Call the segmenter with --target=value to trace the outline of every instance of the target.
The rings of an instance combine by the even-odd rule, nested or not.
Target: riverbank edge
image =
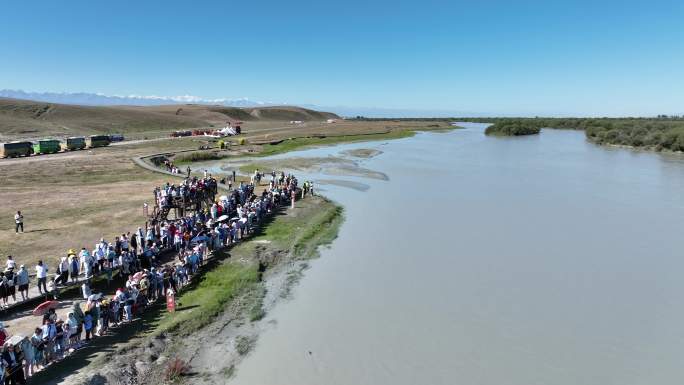
[[[215,149],[209,150],[195,150],[183,152],[187,154],[205,154],[206,159],[200,159],[193,161],[183,160],[179,162],[174,162],[178,165],[189,165],[202,162],[232,158],[253,157],[257,158],[283,154],[290,152],[312,148],[328,146],[332,146],[344,143],[352,143],[401,139],[413,137],[419,132],[443,133],[464,128],[456,125],[445,127],[421,128],[402,130],[390,130],[383,132],[376,133],[356,134],[327,135],[302,137],[291,137],[269,143],[252,143],[266,149],[259,152],[246,153],[238,155],[232,154],[222,154],[220,150]]]

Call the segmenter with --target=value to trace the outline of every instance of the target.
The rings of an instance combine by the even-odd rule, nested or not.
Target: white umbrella
[[[10,344],[14,346],[18,345],[24,338],[23,336],[19,335],[15,335],[11,337],[10,337],[6,344]]]

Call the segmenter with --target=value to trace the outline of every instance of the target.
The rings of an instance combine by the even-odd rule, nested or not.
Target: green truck
[[[86,141],[85,137],[70,137],[66,139],[65,148],[65,150],[71,151],[80,150],[84,149],[86,146]]]
[[[111,143],[110,137],[107,135],[93,135],[89,137],[89,147],[91,148],[107,146]]]
[[[47,154],[56,153],[61,150],[61,144],[59,140],[45,139],[47,140],[40,140],[35,144],[33,146],[33,152],[36,154]]]
[[[31,142],[11,142],[9,143],[5,143],[0,146],[0,156],[3,158],[15,157],[24,156],[30,156],[33,152],[33,146]]]

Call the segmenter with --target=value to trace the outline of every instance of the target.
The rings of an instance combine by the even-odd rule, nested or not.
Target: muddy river
[[[318,158],[302,168],[324,194],[345,206],[346,218],[336,241],[311,266],[288,300],[281,301],[264,319],[265,328],[253,350],[239,366],[231,382],[237,385],[403,384],[566,385],[680,384],[684,372],[684,157],[601,147],[586,142],[582,131],[544,130],[541,135],[519,138],[486,138],[483,124],[466,124],[467,128],[446,133],[422,133],[413,138],[384,142],[362,143],[300,151],[277,158]]]

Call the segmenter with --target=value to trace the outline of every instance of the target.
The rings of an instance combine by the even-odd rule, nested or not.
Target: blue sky
[[[33,91],[59,91],[172,96],[190,94],[206,98],[247,97],[255,100],[335,106],[379,107],[513,115],[643,115],[684,113],[684,2],[578,1],[557,2],[549,1],[339,1],[88,1],[7,1],[0,12],[0,87]]]

